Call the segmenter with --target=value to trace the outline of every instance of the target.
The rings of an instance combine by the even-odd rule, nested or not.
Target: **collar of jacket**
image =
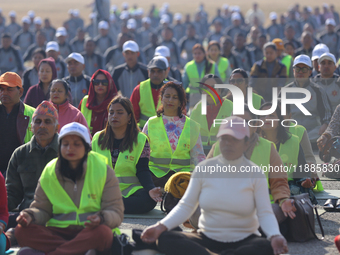
[[[48,149],[53,149],[57,154],[58,152],[58,134],[55,134],[53,139],[51,143],[44,148]],[[42,148],[38,143],[35,137],[34,135],[30,142],[30,148],[29,152],[31,153],[34,149],[36,149],[40,150]]]
[[[323,78],[321,77],[321,73],[320,73],[315,76],[315,81],[318,82],[319,82],[324,85],[328,85],[332,84],[335,79],[336,81],[334,82],[339,83],[340,78],[339,75],[338,75],[334,73],[332,78]]]
[[[134,72],[139,69],[139,63],[137,62],[135,66],[132,68],[130,68],[127,64],[126,62],[125,64],[125,68],[127,71],[131,71]]]
[[[67,98],[66,101],[63,103],[59,105],[55,104],[52,102],[53,106],[57,109],[58,113],[62,111],[65,112],[65,111],[69,106],[69,102]]]
[[[82,80],[83,78],[84,80],[84,76],[82,73],[81,75],[77,77],[71,76],[70,77],[70,82],[78,82]]]
[[[309,78],[308,78],[304,84],[303,84],[302,88],[305,88],[309,86],[311,82]],[[298,89],[300,87],[296,79],[294,79],[294,84]]]
[[[280,70],[280,66],[278,61],[277,58],[274,62],[274,66],[273,69],[272,74],[277,74]],[[267,73],[267,68],[266,61],[262,60],[261,67],[262,70],[266,70]]]

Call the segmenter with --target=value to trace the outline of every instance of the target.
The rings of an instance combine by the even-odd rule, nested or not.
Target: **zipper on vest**
[[[74,191],[75,192],[77,192],[77,184],[75,180]]]

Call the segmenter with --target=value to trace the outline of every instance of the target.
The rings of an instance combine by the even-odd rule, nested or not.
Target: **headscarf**
[[[86,105],[87,108],[94,111],[103,111],[107,110],[107,107],[110,102],[113,98],[113,97],[117,95],[117,89],[111,76],[110,73],[104,70],[100,69],[99,69],[92,75],[91,80],[91,82],[89,88],[88,99]],[[94,104],[96,101],[96,97],[94,88],[93,81],[98,74],[100,74],[100,73],[104,74],[109,83],[107,92],[106,96],[104,100],[100,105],[96,105]]]
[[[52,81],[57,78],[57,69],[55,64],[55,60],[51,57],[43,59],[39,62],[38,69],[38,71],[42,63],[46,63],[50,65],[52,70],[52,77],[51,81]],[[41,82],[39,78],[39,80],[39,85]]]

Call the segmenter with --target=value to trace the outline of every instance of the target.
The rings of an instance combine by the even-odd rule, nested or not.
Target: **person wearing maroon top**
[[[5,254],[5,250],[9,248],[9,244],[5,235],[4,231],[7,225],[9,216],[7,205],[7,194],[5,184],[5,180],[3,176],[0,171],[0,255],[1,255]]]
[[[83,114],[91,131],[92,136],[97,132],[103,130],[106,126],[107,121],[108,117],[107,107],[112,99],[117,95],[117,89],[115,84],[109,72],[99,69],[91,76],[91,83],[90,83],[88,96],[85,96],[80,102],[78,108]]]
[[[54,59],[50,57],[40,61],[39,66],[38,73],[39,79],[39,83],[29,88],[25,97],[24,102],[24,103],[29,105],[35,108],[43,101],[49,99],[49,88],[50,84],[53,80],[57,78],[57,71]]]

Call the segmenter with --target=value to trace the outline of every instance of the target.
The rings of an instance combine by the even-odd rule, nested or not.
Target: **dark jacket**
[[[38,145],[34,135],[31,140],[31,141],[17,148],[13,153],[8,165],[7,172],[6,185],[8,196],[8,210],[10,211],[16,208],[20,203],[19,209],[20,211],[29,207],[34,198],[34,195],[37,184],[41,174],[47,163],[58,156],[58,134],[56,134],[50,145],[44,150]]]
[[[271,101],[272,97],[272,87],[283,87],[285,84],[287,75],[286,74],[286,66],[276,60],[273,68],[271,76],[269,77],[266,62],[267,61],[261,60],[256,62],[251,69],[250,75],[251,77],[250,82],[250,86],[252,86],[256,91],[259,94],[267,101]]]

